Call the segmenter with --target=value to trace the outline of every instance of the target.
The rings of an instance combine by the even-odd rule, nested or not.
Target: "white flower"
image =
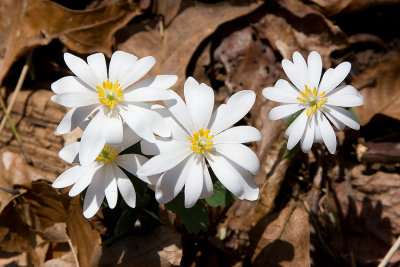
[[[120,152],[138,142],[141,138],[132,132],[130,128],[125,126],[124,129],[124,137],[122,143],[117,146],[104,145],[102,150],[93,162],[85,166],[77,165],[67,170],[56,179],[53,184],[53,188],[63,188],[75,184],[68,193],[71,197],[75,196],[82,192],[87,186],[88,188],[85,197],[83,207],[83,214],[87,219],[95,215],[100,207],[105,196],[109,206],[112,210],[117,204],[118,190],[127,204],[134,209],[136,202],[136,194],[132,183],[126,175],[120,168],[121,167],[147,183],[155,183],[154,179],[159,177],[146,177],[137,175],[138,168],[147,161],[147,158],[141,155],[133,154],[127,154],[119,155]],[[62,149],[59,154],[61,158],[70,163],[77,162],[80,146],[80,142],[74,142]]]
[[[155,59],[150,56],[139,59],[134,55],[117,50],[111,57],[108,74],[104,55],[100,53],[90,55],[87,59],[87,63],[81,59],[68,53],[64,53],[64,59],[67,65],[76,76],[68,76],[62,78],[50,85],[55,94],[51,99],[61,105],[72,108],[64,117],[57,129],[58,133],[65,134],[78,126],[93,113],[96,113],[82,136],[79,157],[82,165],[86,165],[94,160],[106,144],[120,144],[123,137],[123,121],[137,134],[150,142],[155,142],[153,132],[160,136],[169,137],[171,132],[162,118],[155,112],[151,110],[151,104],[146,102],[167,99],[168,95],[167,89],[177,81],[177,75],[160,75],[146,79],[138,83],[133,84],[144,76],[155,64]]]
[[[156,137],[155,144],[142,140],[141,145],[143,154],[156,155],[139,169],[138,173],[145,176],[163,173],[156,185],[156,199],[161,203],[167,203],[177,196],[185,185],[185,207],[192,207],[198,199],[209,197],[213,192],[213,184],[207,166],[207,162],[223,185],[240,199],[257,200],[259,191],[251,176],[258,172],[260,164],[258,159],[254,152],[242,143],[257,141],[261,141],[261,134],[256,128],[248,126],[240,126],[228,129],[245,116],[253,105],[255,100],[255,92],[247,90],[236,93],[228,100],[227,104],[223,104],[212,114],[214,103],[214,93],[211,87],[204,84],[200,84],[189,76],[184,86],[185,103],[176,93],[171,90],[171,100],[164,101],[169,111],[163,114],[171,128],[172,134],[171,138]]]
[[[308,55],[308,65],[299,52],[293,53],[293,63],[285,58],[282,62],[282,66],[286,74],[295,87],[285,80],[281,79],[277,81],[274,87],[265,88],[262,93],[267,99],[279,102],[282,104],[272,109],[269,114],[270,120],[276,120],[290,116],[300,110],[303,110],[299,116],[290,125],[285,133],[285,137],[288,138],[287,148],[290,150],[300,141],[301,147],[303,152],[308,152],[311,148],[313,143],[323,141],[330,153],[334,154],[336,149],[336,137],[333,129],[329,121],[338,129],[342,131],[345,126],[358,130],[360,126],[355,116],[349,111],[341,107],[351,107],[363,105],[363,98],[359,92],[352,86],[348,85],[343,85],[339,86],[348,74],[351,68],[350,62],[343,62],[334,69],[331,68],[327,70],[320,81],[322,69],[322,61],[321,57],[317,52],[313,51]]]

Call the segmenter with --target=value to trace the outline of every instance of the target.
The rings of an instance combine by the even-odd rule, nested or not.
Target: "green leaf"
[[[290,116],[289,117],[286,121],[286,123],[288,126],[300,115],[303,110],[300,110]]]
[[[293,157],[294,156],[300,151],[300,144],[298,144],[291,150],[286,149],[286,151],[284,153],[283,157],[284,159]]]
[[[235,196],[222,185],[220,181],[216,180],[213,185],[214,187],[214,192],[212,196],[208,198],[205,199],[206,203],[212,207],[216,207],[220,206],[225,207],[229,205],[235,200]]]
[[[182,191],[175,199],[165,205],[167,209],[179,214],[180,217],[186,229],[189,233],[196,234],[201,230],[207,232],[209,223],[207,210],[205,206],[201,201],[197,201],[197,203],[191,208],[184,208],[184,199]]]

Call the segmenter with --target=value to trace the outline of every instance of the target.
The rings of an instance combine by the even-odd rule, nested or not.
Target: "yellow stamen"
[[[192,144],[193,145],[189,148],[193,151],[198,154],[200,153],[203,154],[207,151],[212,151],[214,150],[210,147],[214,144],[211,140],[215,137],[213,136],[215,135],[209,136],[210,130],[208,129],[204,130],[203,128],[199,130],[199,131],[192,134],[193,138],[192,137],[188,137],[189,141],[190,140]]]
[[[304,99],[300,97],[297,97],[298,100],[304,103],[306,103],[308,102]]]
[[[97,155],[96,161],[103,161],[103,164],[108,164],[106,163],[111,162],[115,160],[117,156],[116,150],[117,149],[110,146],[105,145],[103,149],[98,156]]]
[[[116,103],[120,101],[124,101],[122,97],[123,97],[123,92],[117,80],[114,84],[107,79],[107,81],[103,81],[102,86],[96,86],[99,97],[98,100],[105,105],[111,108],[112,109],[114,109]]]
[[[305,86],[305,90],[304,92],[300,91],[300,94],[304,97],[297,97],[297,101],[298,100],[303,103],[307,104],[307,108],[306,113],[308,117],[311,116],[311,113],[316,113],[317,108],[321,110],[323,109],[324,100],[325,101],[329,100],[328,99],[327,97],[323,98],[324,94],[325,96],[325,91],[321,92],[323,93],[318,94],[318,90],[315,86],[312,91],[310,89],[306,84]]]

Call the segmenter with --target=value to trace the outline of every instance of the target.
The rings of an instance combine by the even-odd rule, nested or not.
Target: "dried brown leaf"
[[[350,170],[347,181],[340,183],[335,189],[344,220],[342,224],[343,239],[347,246],[353,253],[356,261],[361,265],[376,265],[389,249],[400,233],[400,205],[397,197],[400,193],[400,175],[396,173],[386,173],[380,171],[370,175],[364,174],[365,166],[359,165]],[[396,262],[400,260],[400,252],[397,252],[390,262]]]
[[[233,6],[229,3],[223,2],[210,5],[203,5],[199,4],[194,7],[189,7],[182,11],[171,23],[164,33],[164,39],[162,39],[158,31],[154,29],[140,32],[135,34],[119,46],[119,49],[130,52],[140,57],[150,55],[154,56],[158,62],[151,72],[154,74],[176,74],[179,78],[176,88],[182,91],[186,75],[186,69],[190,60],[200,43],[214,32],[221,24],[245,15],[256,9],[261,3],[244,6]]]
[[[27,51],[37,46],[45,45],[55,38],[59,38],[63,42],[71,49],[80,53],[103,52],[110,55],[113,42],[113,37],[114,33],[140,12],[136,4],[125,1],[114,1],[101,7],[82,11],[71,10],[61,6],[52,1],[44,0],[33,0],[29,1],[19,0],[6,0],[0,2],[0,13],[2,18],[0,24],[0,83],[15,60],[16,60]]]
[[[315,50],[321,54],[326,68],[330,67],[330,56],[331,52],[348,46],[347,36],[342,31],[315,8],[298,0],[281,0],[279,3],[285,12],[270,13],[263,17],[255,26],[261,38],[267,39],[273,48],[279,51],[283,58],[291,58],[294,51],[304,52],[306,56],[310,51]]]
[[[382,62],[366,70],[360,75],[356,77],[352,84],[354,86],[361,89],[360,93],[364,96],[364,106],[356,107],[355,110],[360,119],[361,126],[367,124],[374,115],[380,113],[392,117],[396,119],[400,119],[400,55],[397,54]]]
[[[324,12],[329,16],[333,16],[342,12],[351,12],[363,10],[378,5],[383,5],[399,3],[399,0],[374,0],[370,1],[360,0],[310,0],[322,8]]]
[[[157,14],[161,14],[164,18],[163,24],[164,22],[165,26],[169,25],[171,21],[175,18],[178,13],[179,9],[180,9],[182,0],[158,0],[154,2],[156,2]]]
[[[284,209],[277,213],[266,218],[258,224],[250,236],[250,240],[255,248],[252,258],[253,266],[310,266],[310,259],[309,255],[310,247],[310,233],[307,212],[296,206],[295,202],[290,202]]]
[[[53,236],[53,240],[46,241],[58,242],[65,241],[59,236],[64,234],[66,239],[76,254],[81,266],[89,266],[91,258],[94,248],[100,244],[100,235],[90,224],[88,220],[83,217],[79,197],[71,198],[54,190],[48,182],[42,181],[25,185],[21,187],[27,191],[8,205],[7,205],[0,215],[0,243],[2,248],[8,251],[25,251],[33,253],[48,243],[40,237],[50,237],[49,233],[45,233],[57,223],[62,223]],[[44,258],[35,261],[35,264],[40,264],[44,262]],[[42,253],[46,254],[47,249]]]
[[[160,226],[152,232],[143,237],[135,237],[137,236],[126,237],[115,242],[110,246],[98,246],[95,251],[92,261],[92,266],[108,266],[112,265],[125,266],[136,266],[140,267],[145,266],[179,266],[182,257],[181,238],[179,234],[164,226]]]

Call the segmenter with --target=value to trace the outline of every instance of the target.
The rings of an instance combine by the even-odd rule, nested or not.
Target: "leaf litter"
[[[48,266],[89,266],[125,264],[164,266],[186,265],[209,266],[310,266],[364,266],[377,265],[400,233],[400,218],[397,200],[399,163],[392,148],[399,146],[399,74],[400,38],[393,29],[394,17],[399,1],[393,0],[362,1],[353,0],[195,1],[86,1],[81,10],[74,10],[50,1],[3,1],[0,5],[0,82],[5,89],[0,95],[9,100],[22,56],[33,50],[31,71],[12,111],[11,116],[33,161],[33,166],[26,163],[8,125],[0,134],[1,149],[0,184],[0,261],[25,266],[30,264]],[[49,84],[60,74],[40,68],[46,64],[66,73],[61,54],[67,50],[84,55],[93,52],[102,52],[109,56],[116,48],[141,56],[153,55],[158,61],[152,73],[179,74],[179,80],[174,89],[180,92],[185,77],[189,75],[212,86],[217,96],[217,104],[222,103],[236,91],[246,89],[256,91],[257,99],[254,107],[241,123],[257,127],[263,133],[263,141],[250,145],[260,158],[261,168],[255,179],[260,189],[260,200],[253,202],[237,200],[225,207],[219,206],[231,202],[222,196],[202,205],[209,215],[209,226],[191,235],[182,225],[181,218],[152,202],[149,212],[159,216],[163,226],[156,224],[145,231],[129,231],[129,235],[121,238],[106,246],[99,245],[111,236],[124,209],[120,207],[110,212],[104,209],[92,220],[83,219],[80,197],[72,198],[51,188],[50,183],[67,167],[56,155],[64,143],[75,139],[74,134],[67,140],[53,134],[65,110],[50,101]],[[264,87],[273,86],[277,79],[285,77],[280,62],[297,50],[306,55],[310,50],[316,50],[323,56],[324,68],[335,67],[340,61],[347,60],[353,65],[347,82],[359,89],[364,98],[364,106],[355,109],[362,126],[359,132],[348,130],[338,135],[339,147],[335,157],[327,155],[324,146],[316,147],[307,154],[298,153],[287,159],[283,158],[286,142],[283,136],[285,122],[269,120],[267,113],[276,105],[260,96]],[[398,252],[389,262],[394,266],[400,262]],[[373,29],[372,21],[377,22],[379,31]]]

